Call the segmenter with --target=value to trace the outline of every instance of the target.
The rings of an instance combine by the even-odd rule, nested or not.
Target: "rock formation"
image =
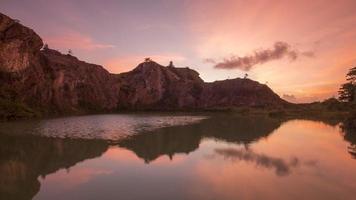
[[[41,38],[32,30],[28,28],[23,26],[18,22],[0,13],[0,70],[6,72],[15,72],[23,70],[30,66],[32,62],[36,62],[38,58],[39,52],[43,45]]]
[[[173,109],[196,108],[199,106],[199,99],[203,89],[204,83],[197,72],[188,68],[165,67],[151,61],[140,64],[132,71],[118,75],[120,88],[119,95],[119,108],[132,109]]]
[[[48,49],[41,50],[43,43],[39,36],[30,29],[24,26],[4,15],[0,14],[0,118],[14,118],[31,116],[37,113],[47,114],[60,113],[81,113],[91,111],[109,111],[115,109],[117,105],[118,88],[115,77],[102,67],[97,65],[85,63],[70,55],[64,55],[54,50]]]
[[[281,106],[287,104],[287,103],[271,90],[268,86],[246,78],[242,79],[240,78],[231,79],[222,81],[217,81],[210,83],[205,83],[204,90],[201,96],[201,100],[200,105],[206,108],[230,107],[247,106],[255,106],[259,107],[272,106]]]
[[[32,30],[22,25],[18,22],[0,13],[0,118],[14,118],[32,116],[38,114],[84,113],[96,111],[103,112],[126,109],[131,110],[171,110],[224,108],[240,106],[280,106],[287,103],[266,86],[248,79],[237,79],[205,83],[199,76],[198,72],[188,68],[177,68],[172,65],[165,67],[150,60],[140,64],[132,71],[120,74],[111,74],[101,66],[84,62],[71,55],[64,55],[57,51],[46,48],[40,49],[44,46],[41,38]]]
[[[199,76],[198,72],[188,68],[165,67],[151,61],[140,64],[132,71],[118,75],[120,88],[119,97],[119,107],[129,109],[166,109],[202,109],[225,108],[244,106],[282,106],[288,104],[276,94],[267,86],[251,80],[239,78],[209,83],[204,82]]]

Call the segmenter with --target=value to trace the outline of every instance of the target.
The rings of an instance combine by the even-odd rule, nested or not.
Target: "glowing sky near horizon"
[[[271,49],[276,42],[283,41],[300,52],[312,52],[313,56],[300,56],[293,61],[284,57],[256,64],[248,71],[249,77],[262,83],[266,83],[281,96],[287,95],[296,99],[288,99],[298,102],[307,102],[324,99],[336,95],[340,84],[344,82],[347,70],[356,64],[356,0],[350,0],[301,0],[297,1],[281,0],[222,0],[218,1],[208,0],[128,0],[124,1],[112,0],[101,1],[97,0],[62,0],[58,1],[38,0],[0,0],[0,12],[20,20],[25,25],[35,30],[51,48],[65,52],[70,48],[79,59],[102,65],[111,72],[116,73],[131,70],[147,56],[166,66],[171,59],[179,67],[187,66],[198,71],[205,82],[229,78],[242,77],[246,72],[239,69],[222,69],[214,68],[214,64],[204,61],[208,59],[215,59],[220,61],[233,55],[241,57],[252,55],[256,50]]]

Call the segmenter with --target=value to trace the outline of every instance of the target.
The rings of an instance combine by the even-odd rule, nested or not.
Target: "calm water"
[[[238,199],[356,199],[356,135],[342,132],[337,123],[300,120],[286,121],[264,117],[241,117],[230,115],[168,116],[168,115],[100,115],[73,117],[35,121],[0,123],[0,200],[16,199],[57,200],[102,199]]]

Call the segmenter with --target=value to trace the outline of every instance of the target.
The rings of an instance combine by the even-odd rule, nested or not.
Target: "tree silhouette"
[[[355,84],[356,80],[356,67],[354,67],[350,69],[346,76],[347,77],[346,80],[353,84]]]
[[[174,67],[173,62],[174,61],[170,61],[169,66],[170,67]]]
[[[355,86],[351,83],[344,83],[346,84],[342,84],[340,88],[338,94],[339,92],[339,99],[340,101],[349,102],[355,101]]]
[[[44,44],[43,48],[44,50],[48,50],[49,48],[48,44],[46,44],[48,43]]]
[[[146,62],[151,62],[152,61],[151,58],[147,57],[143,60]]]
[[[244,76],[244,78],[245,80],[248,76],[247,72]]]
[[[356,67],[354,67],[350,69],[346,76],[347,83],[342,84],[339,90],[339,99],[340,101],[349,102],[355,102],[356,100]]]
[[[73,55],[73,53],[71,49],[69,49],[67,55]]]

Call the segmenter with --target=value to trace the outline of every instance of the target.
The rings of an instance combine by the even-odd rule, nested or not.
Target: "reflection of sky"
[[[210,139],[204,139],[197,150],[188,154],[173,155],[172,161],[166,154],[148,164],[127,149],[112,147],[100,157],[82,162],[67,170],[62,170],[47,176],[41,180],[41,191],[36,195],[36,199],[86,199],[90,198],[111,199],[143,199],[207,199],[211,198],[220,199],[302,199],[352,199],[356,186],[356,164],[347,151],[348,143],[344,141],[338,129],[318,122],[294,120],[284,124],[266,139],[262,139],[250,145],[246,150],[244,146]],[[235,158],[229,158],[217,155],[217,149],[231,151]],[[278,168],[288,166],[288,173],[278,174]],[[248,159],[238,159],[247,155]],[[261,163],[261,159],[269,160]],[[293,159],[298,159],[298,163],[294,162]]]
[[[52,48],[64,51],[71,48],[75,55],[84,60],[104,65],[108,70],[115,73],[130,70],[142,61],[144,57],[149,56],[163,64],[167,64],[169,60],[173,60],[177,66],[189,66],[199,71],[204,80],[210,81],[241,76],[245,73],[237,70],[230,71],[213,69],[211,64],[202,62],[206,58],[219,58],[228,57],[233,54],[242,56],[247,55],[260,48],[269,48],[275,41],[285,41],[301,51],[315,51],[315,58],[301,58],[294,62],[284,59],[271,62],[258,66],[249,72],[250,77],[263,83],[268,82],[280,95],[287,94],[296,96],[298,101],[310,101],[335,95],[339,85],[343,81],[346,70],[355,64],[356,40],[356,16],[355,12],[356,2],[352,0],[341,0],[336,3],[332,0],[298,1],[263,1],[255,0],[246,2],[242,0],[203,1],[199,0],[194,1],[176,0],[169,1],[159,0],[155,1],[139,0],[110,0],[106,1],[86,0],[71,1],[67,0],[56,1],[34,0],[6,0],[0,2],[0,11],[13,17],[20,19],[22,23],[35,29]]]

